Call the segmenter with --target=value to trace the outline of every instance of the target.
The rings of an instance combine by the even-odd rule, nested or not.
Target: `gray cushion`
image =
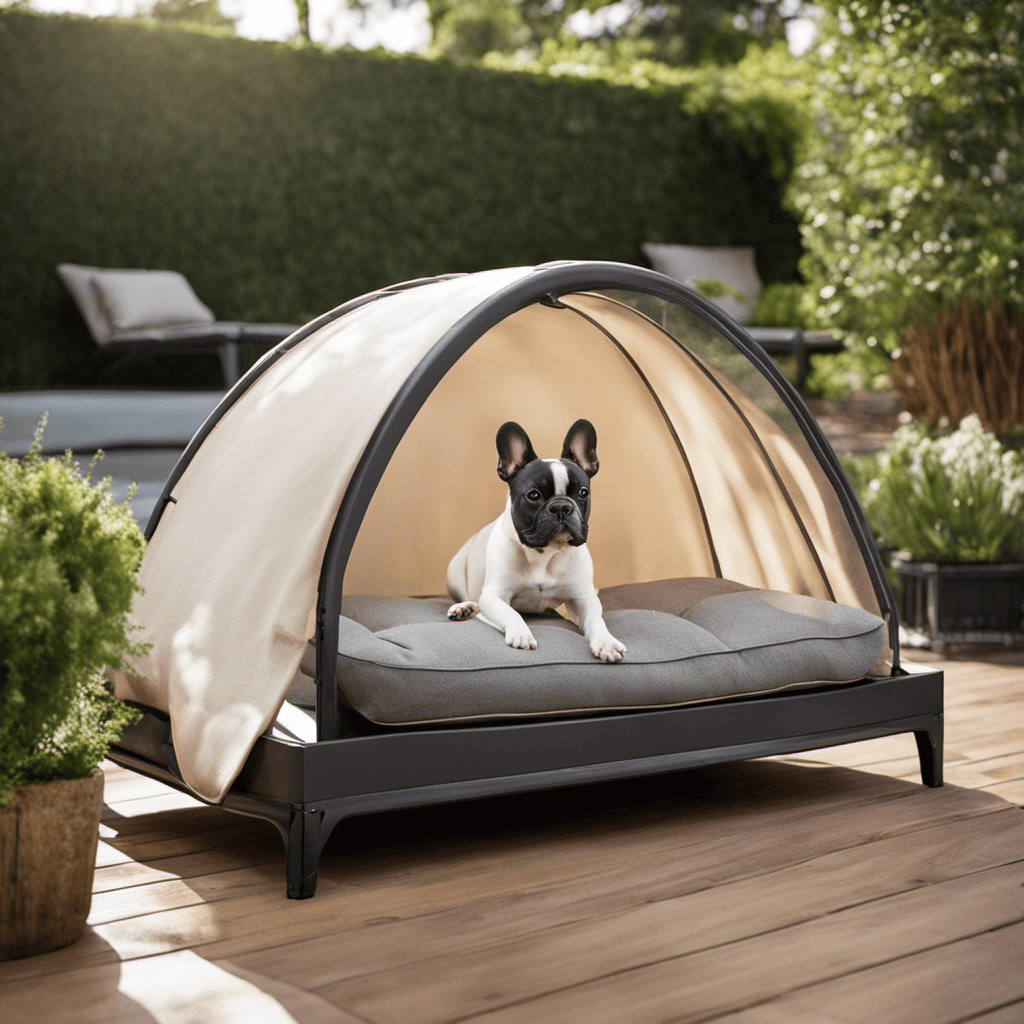
[[[864,677],[879,657],[884,642],[885,622],[866,611],[806,597],[747,588],[724,581],[679,580],[642,585],[624,595],[615,588],[602,592],[609,630],[629,649],[622,663],[606,664],[593,657],[580,631],[559,616],[526,616],[539,645],[535,651],[509,648],[499,632],[477,620],[450,623],[445,616],[448,599],[346,597],[339,636],[339,687],[343,700],[365,718],[389,725],[676,705],[765,692],[811,682],[847,682]],[[683,615],[661,610],[610,607],[626,595],[642,605],[647,586],[649,602],[663,608],[684,607]],[[310,675],[315,671],[312,646],[302,666]],[[712,595],[692,603],[693,591],[703,585]]]

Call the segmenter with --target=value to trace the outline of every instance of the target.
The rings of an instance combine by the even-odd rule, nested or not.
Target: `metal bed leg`
[[[923,785],[935,788],[943,786],[943,744],[944,730],[943,715],[936,714],[932,725],[926,730],[915,731],[914,735],[917,744]]]
[[[285,839],[287,896],[292,899],[308,899],[315,894],[318,868],[321,849],[321,827],[324,815],[323,809],[307,809],[302,805],[292,805],[287,834]]]

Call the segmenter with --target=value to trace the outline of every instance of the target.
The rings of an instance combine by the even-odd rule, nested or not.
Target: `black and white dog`
[[[568,430],[560,459],[538,459],[523,427],[508,421],[497,431],[498,476],[509,485],[509,495],[504,514],[468,540],[448,565],[447,580],[449,593],[456,602],[448,611],[448,618],[459,621],[479,614],[480,620],[504,633],[508,646],[535,649],[538,643],[520,613],[539,613],[565,605],[563,615],[582,630],[595,657],[607,662],[620,661],[627,648],[608,631],[593,580],[593,563],[586,545],[590,507],[590,480],[598,471],[596,430],[588,420],[580,419]]]

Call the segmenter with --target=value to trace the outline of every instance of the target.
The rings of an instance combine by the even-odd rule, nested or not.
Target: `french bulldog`
[[[538,459],[526,431],[516,422],[505,422],[497,432],[498,476],[509,485],[509,495],[503,515],[470,538],[450,562],[447,573],[448,592],[456,602],[448,610],[448,618],[456,621],[476,617],[504,634],[507,645],[521,649],[536,649],[538,643],[520,613],[537,613],[562,608],[562,615],[582,630],[594,656],[606,662],[619,662],[627,648],[608,631],[593,580],[593,563],[586,544],[591,503],[590,480],[599,469],[596,432],[591,422],[581,418],[568,429],[560,459]]]

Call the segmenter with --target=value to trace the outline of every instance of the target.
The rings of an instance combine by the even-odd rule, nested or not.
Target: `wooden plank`
[[[818,826],[803,831],[828,836],[843,825],[850,808],[882,802],[900,806],[876,820],[872,810],[860,824],[869,830],[916,827],[934,817],[937,796],[949,795],[943,806],[949,814],[975,814],[1005,806],[998,798],[950,791],[939,791],[836,768],[809,769],[766,762],[749,762],[684,773],[679,777],[519,797],[374,819],[388,837],[398,828],[396,848],[383,854],[370,831],[368,852],[351,857],[328,849],[321,867],[318,895],[299,912],[276,891],[250,895],[204,907],[179,888],[174,896],[187,905],[96,926],[105,956],[131,958],[209,944],[208,955],[221,957],[307,938],[312,933],[330,933],[386,916],[407,917],[544,886],[554,886],[562,903],[574,901],[581,879],[616,902],[619,888],[635,889],[634,861],[648,859],[667,893],[678,893],[679,863],[689,845],[718,843],[709,860],[713,872],[722,872],[722,850],[737,858],[737,836],[761,834],[767,826],[784,830],[812,814],[820,814]],[[418,836],[434,827],[448,832],[457,820],[469,834],[442,842],[417,843]],[[551,816],[553,824],[536,830],[519,824],[537,809]],[[674,800],[657,802],[654,809],[628,801],[644,794],[673,794]],[[203,821],[210,808],[168,812],[168,817]],[[342,909],[329,900],[331,878],[349,894]],[[20,966],[19,972],[42,973],[55,967]],[[405,831],[396,823],[420,823],[421,833]],[[77,965],[73,952],[60,962],[62,970]],[[590,803],[605,815],[588,821]],[[902,807],[912,798],[919,803],[914,811]],[[491,828],[493,835],[478,836],[481,829]],[[83,948],[83,956],[94,957],[92,948]],[[354,899],[354,884],[363,895]]]
[[[496,1020],[626,1020],[711,1018],[741,1024],[857,1024],[904,1009],[906,1022],[974,1015],[975,1024],[1009,1024],[1024,1020],[1024,997],[1013,995],[1021,955],[954,933],[1020,906],[1020,880],[1009,886],[995,865],[1022,845],[1002,796],[1024,803],[1024,650],[950,659],[921,658],[947,671],[946,778],[983,790],[922,790],[912,736],[892,737],[766,762],[724,766],[663,777],[377,816],[344,824],[326,854],[317,899],[296,904],[283,898],[283,852],[275,828],[203,804],[115,765],[106,767],[108,808],[97,858],[95,914],[104,921],[66,950],[0,965],[0,995],[27,1000],[33,1022],[66,1024],[66,993],[77,995],[72,1010],[84,1021],[193,1019],[181,1000],[193,969],[198,980],[197,1011],[255,1020],[291,1019],[350,1024],[370,1005],[336,1007],[322,997],[365,982],[371,1000],[404,984],[409,1001],[429,1004],[441,977],[443,997]],[[931,1017],[917,1016],[920,995],[954,980],[962,962],[976,990],[922,1004]],[[147,962],[175,980],[163,989],[141,969]],[[876,988],[886,1002],[880,1015],[870,998]],[[1015,935],[997,922],[985,936]],[[863,770],[818,765],[827,757]]]
[[[364,1019],[332,1005],[312,993],[241,968],[227,960],[214,961],[217,966],[241,979],[270,996],[289,1014],[288,1024],[299,1021],[303,1024],[370,1024]]]
[[[948,783],[969,788],[983,788],[1000,781],[1011,781],[1024,777],[1024,752],[977,760],[947,758],[944,762],[944,778]],[[918,760],[916,756],[885,761],[865,763],[862,767],[867,771],[913,781],[918,778],[919,769]]]
[[[157,796],[177,792],[159,781],[122,769],[118,772],[104,772],[104,802],[108,804],[145,797]]]
[[[971,1018],[962,1022],[962,1024],[1020,1024],[1024,1019],[1024,1001],[1018,1001]]]
[[[470,857],[470,866],[462,862],[459,849],[451,844],[425,863],[415,863],[411,873],[393,875],[386,871],[358,877],[361,896],[348,898],[344,918],[337,920],[331,932],[386,917],[420,916],[476,900],[511,897],[517,906],[524,906],[525,894],[543,888],[543,898],[560,905],[576,901],[580,889],[600,891],[602,900],[613,905],[663,898],[752,873],[750,850],[760,851],[764,861],[780,866],[871,837],[921,829],[946,814],[957,818],[1001,811],[1007,806],[996,798],[950,789],[944,802],[936,800],[940,792],[913,787],[917,802],[899,798],[849,808],[842,814],[830,806],[819,815],[784,819],[785,842],[779,842],[779,831],[770,828],[771,807],[751,807],[748,814],[721,818],[717,807],[709,808],[707,822],[700,816],[680,816],[675,829],[653,842],[640,823],[617,834],[610,843],[578,826],[562,843],[533,842],[533,846],[510,857],[506,843],[491,848],[482,860]],[[302,937],[288,931],[287,913],[272,905],[257,912],[280,920],[280,925],[251,929],[247,922],[224,929],[208,955],[229,956]],[[141,938],[143,950],[180,942],[181,926],[172,912],[147,919],[142,933],[132,919],[101,926],[98,930],[120,950],[132,949]],[[349,873],[321,871],[321,878],[341,880]]]
[[[93,893],[98,893],[174,879],[185,879],[248,867],[273,864],[283,871],[283,844],[273,828],[261,825],[254,829],[243,827],[203,834],[207,837],[205,842],[195,844],[200,848],[156,858],[151,856],[137,861],[103,843],[118,859],[105,858],[106,863],[94,871]],[[211,842],[209,836],[216,836],[218,841]]]
[[[688,895],[519,936],[507,942],[463,950],[398,968],[392,965],[401,955],[400,928],[388,928],[392,960],[379,948],[374,963],[377,972],[314,988],[326,999],[376,1020],[428,1024],[482,1013],[504,1002],[521,1002],[668,959],[747,939],[751,934],[778,932],[823,918],[835,920],[867,903],[1005,863],[1017,857],[1024,846],[1024,817],[1013,807],[986,818],[984,831],[974,821],[960,822],[827,855],[727,885],[718,885]],[[355,943],[345,947],[349,958],[334,965],[336,971],[354,970],[348,961],[361,955]],[[502,964],[502,980],[495,980],[494,963]],[[308,984],[309,973],[288,980]],[[415,941],[411,947],[419,957],[422,949]],[[1024,878],[1024,865],[1015,877]]]
[[[283,845],[276,829],[271,823],[231,814],[226,820],[201,818],[193,825],[179,825],[175,828],[157,828],[135,835],[109,835],[100,841],[114,852],[106,858],[116,864],[135,862],[154,863],[165,858],[218,849],[226,851],[244,846],[269,844],[283,853]]]
[[[461,1019],[488,1024],[534,1020],[549,1024],[628,1021],[632,1024],[672,1021],[698,1021],[767,1001],[791,990],[849,974],[854,982],[862,970],[1020,921],[1019,899],[1024,865],[1014,864],[874,901],[818,919],[688,955],[673,957],[626,971],[620,970],[525,1001],[516,998],[522,979],[492,969],[491,1000],[501,1008]],[[391,990],[388,976],[381,975],[373,991],[352,992],[344,1007],[380,1023],[447,1020],[460,1015],[459,1003],[429,1007],[422,994]],[[745,915],[744,906],[731,907],[733,914]],[[697,923],[687,915],[686,928]]]
[[[1024,1018],[1020,1013],[1024,991],[1024,924],[1016,924],[941,946],[857,973],[823,982],[739,1014],[715,1018],[717,1024],[757,1024],[765,1021],[765,1010],[771,1006],[780,1020],[802,1019],[803,1014],[817,1014],[837,1024],[854,1024],[868,1020],[875,1024],[905,1024],[910,1020],[941,1024],[956,1024],[967,1019],[976,1020],[979,1012],[991,1020],[990,1010],[1008,1023],[1019,1024]],[[1006,1002],[1015,1001],[1016,1016],[1007,1015]]]
[[[233,1021],[287,1024],[365,1024],[360,1018],[333,1006],[314,995],[237,968],[227,963],[213,964],[188,950],[128,963],[86,967],[64,974],[61,986],[40,986],[34,979],[4,986],[4,1019],[13,1022],[51,1020],[66,1024],[97,1024],[111,1020],[121,1024]]]
[[[101,838],[110,841],[130,837],[136,840],[143,839],[173,838],[226,825],[237,825],[242,817],[217,807],[202,805],[197,806],[189,805],[177,808],[168,807],[152,809],[144,813],[129,815],[120,815],[115,811],[102,820],[100,828]]]
[[[706,1019],[706,1024],[849,1024],[849,1022],[801,1007],[775,1000],[771,1002],[759,1004],[750,1010],[731,1013]],[[916,1020],[912,1021],[908,1019],[904,1024],[920,1024]]]
[[[985,787],[985,791],[1004,799],[1019,806],[1024,806],[1024,780],[1014,780],[1013,782],[1001,783]]]
[[[849,767],[868,767],[891,761],[905,761],[908,765],[908,774],[916,773],[918,769],[913,736],[898,735],[817,750],[803,757],[804,761],[837,764]],[[980,732],[972,736],[959,737],[947,730],[945,758],[946,763],[976,761],[1008,756],[1020,756],[1024,749],[1024,729],[1012,728],[991,732]]]
[[[327,949],[318,939],[293,942],[286,948],[266,946],[259,952],[235,957],[236,962],[310,988],[447,954],[459,960],[464,952],[483,945],[498,952],[494,944],[528,935],[527,949],[539,949],[536,932],[550,928],[583,935],[594,918],[620,913],[627,929],[635,917],[664,916],[668,932],[676,925],[674,902],[696,892],[714,893],[738,885],[756,905],[764,874],[774,872],[766,915],[782,885],[795,877],[791,906],[778,910],[800,918],[814,913],[806,908],[823,901],[825,913],[846,905],[850,893],[860,892],[860,864],[869,859],[868,874],[893,857],[890,875],[867,879],[868,885],[886,884],[886,891],[899,891],[933,877],[932,854],[922,863],[922,847],[955,854],[950,863],[960,861],[959,845],[981,833],[987,839],[978,847],[981,867],[1005,862],[1004,832],[1010,832],[1009,844],[1024,840],[1024,823],[1014,809],[1006,808],[980,822],[977,818],[942,823],[937,813],[934,826],[894,836],[880,820],[877,834],[868,825],[873,815],[865,812],[861,820],[838,824],[834,843],[816,844],[802,836],[774,835],[775,842],[742,844],[741,836],[730,841],[740,851],[729,869],[723,864],[723,844],[715,842],[678,859],[646,858],[643,849],[613,872],[581,874],[568,882],[527,886],[506,895],[494,892],[469,905],[385,921],[373,920],[365,927],[352,926],[332,939]],[[803,893],[800,880],[816,878],[827,868],[826,893]],[[873,857],[868,858],[861,844],[884,832],[893,838],[872,845]],[[700,911],[714,919],[714,895]],[[501,962],[512,963],[512,950],[502,947]],[[616,943],[618,956],[628,943]],[[937,877],[949,877],[942,866]]]
[[[157,793],[114,802],[106,801],[101,817],[102,822],[118,822],[127,818],[135,818],[177,809],[190,808],[208,808],[203,802],[182,792],[164,787],[165,792]]]
[[[184,880],[177,878],[157,883],[139,885],[94,893],[88,919],[89,925],[94,927],[112,922],[138,918],[168,909],[212,904],[224,900],[258,894],[281,896],[282,871],[281,864],[273,863],[260,866],[214,872]]]

